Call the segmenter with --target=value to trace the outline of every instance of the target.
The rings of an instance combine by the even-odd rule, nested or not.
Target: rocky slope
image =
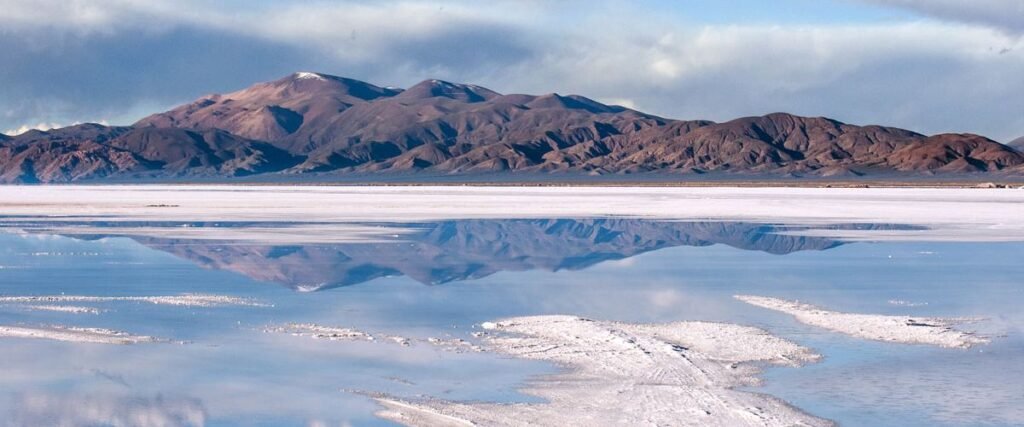
[[[49,131],[30,131],[0,145],[0,181],[24,183],[41,182],[62,182],[120,176],[146,177],[237,176],[281,170],[298,163],[301,159],[267,143],[248,140],[217,129],[191,130],[175,128],[151,128],[109,127],[93,124],[85,124]]]
[[[1024,153],[975,134],[924,135],[901,129],[878,126],[855,126],[824,118],[809,118],[780,113],[723,122],[670,120],[617,106],[606,105],[581,96],[501,94],[479,86],[430,79],[407,89],[385,88],[355,80],[304,71],[228,94],[205,96],[189,104],[144,118],[129,128],[82,125],[46,132],[34,131],[8,139],[0,137],[0,179],[4,182],[63,182],[105,178],[135,178],[227,177],[274,172],[283,174],[360,175],[424,172],[434,175],[478,174],[495,172],[601,174],[658,173],[748,173],[795,176],[853,176],[876,173],[915,175],[920,174],[980,172],[1024,173]]]

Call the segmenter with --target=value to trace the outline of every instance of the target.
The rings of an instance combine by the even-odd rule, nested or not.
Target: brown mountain
[[[0,182],[64,182],[107,177],[178,177],[201,176],[238,176],[279,170],[296,164],[299,160],[290,154],[267,143],[243,139],[222,130],[189,130],[174,128],[149,128],[109,127],[93,124],[85,124],[49,131],[30,131],[0,145]]]
[[[338,77],[312,73],[298,73],[270,82],[257,84],[243,90],[222,95],[210,95],[163,113],[156,114],[140,120],[135,127],[218,128],[246,138],[265,141],[298,140],[302,138],[291,136],[301,129],[307,134],[316,129],[324,128],[340,114],[352,106],[377,99],[396,95],[400,91],[382,88],[364,82]]]
[[[580,96],[558,96],[502,95],[483,87],[432,80],[422,82],[406,90],[384,89],[368,84],[331,76],[309,73],[298,73],[285,78],[226,95],[206,97],[183,107],[142,119],[136,126],[213,127],[268,141],[291,152],[307,156],[306,161],[291,172],[346,170],[356,171],[407,170],[432,169],[445,172],[456,172],[537,168],[543,154],[580,143],[666,124],[667,120],[618,107],[607,106]],[[299,125],[286,132],[279,127],[273,132],[252,133],[248,130],[264,128],[270,107],[300,114]]]
[[[478,86],[429,79],[405,90],[386,88],[346,78],[303,72],[227,94],[208,96],[169,111],[146,117],[131,127],[78,126],[47,132],[34,131],[0,142],[0,180],[7,182],[75,181],[108,177],[129,178],[225,177],[273,172],[284,174],[319,173],[318,177],[351,175],[371,179],[382,174],[422,172],[419,176],[460,175],[513,171],[537,176],[555,172],[590,175],[644,173],[673,174],[700,173],[743,173],[797,176],[852,176],[881,173],[908,176],[923,174],[979,172],[1024,173],[1024,153],[981,136],[966,134],[925,135],[890,127],[849,125],[831,119],[802,117],[780,113],[723,122],[670,120],[618,106],[606,105],[581,96],[503,94]]]
[[[917,172],[964,172],[997,171],[1021,165],[1024,157],[987,138],[968,134],[944,134],[927,137],[907,130],[877,126],[855,126],[824,118],[809,118],[777,113],[761,117],[743,118],[724,123],[705,126],[676,136],[653,136],[650,140],[655,142],[614,164],[609,171],[622,170],[629,164],[641,165],[640,170],[668,169],[707,171],[733,170],[778,173],[812,173],[826,176],[838,174],[860,174],[871,171]]]

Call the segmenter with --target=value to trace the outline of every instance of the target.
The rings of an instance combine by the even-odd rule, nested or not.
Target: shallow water
[[[120,420],[164,420],[171,424],[240,425],[387,425],[372,414],[379,408],[363,393],[382,392],[410,398],[427,396],[453,400],[535,401],[515,390],[532,376],[556,371],[553,366],[477,353],[455,353],[420,343],[407,347],[389,343],[327,341],[263,332],[268,325],[305,322],[411,337],[469,337],[477,324],[497,318],[536,314],[571,314],[600,319],[646,322],[709,320],[755,325],[810,347],[826,357],[822,362],[798,368],[768,368],[764,385],[750,390],[775,395],[810,413],[848,425],[1024,425],[1024,337],[1024,263],[1019,262],[1024,243],[944,242],[847,243],[822,237],[798,237],[779,234],[802,228],[794,225],[710,222],[692,223],[619,219],[495,220],[491,219],[381,225],[411,227],[417,231],[385,241],[309,245],[189,240],[159,237],[105,236],[103,228],[125,225],[92,223],[88,233],[59,236],[40,231],[0,234],[0,295],[148,296],[199,293],[247,297],[273,306],[180,307],[131,302],[78,303],[105,310],[97,315],[28,310],[17,304],[0,305],[0,325],[56,324],[108,328],[186,342],[121,346],[0,338],[0,412],[10,425],[95,424]],[[967,326],[995,336],[991,344],[964,350],[868,342],[801,325],[790,317],[735,301],[734,293],[797,299],[839,311],[930,316],[985,316],[988,320]],[[871,230],[914,229],[913,223],[845,226]],[[243,227],[247,224],[220,223],[218,227]],[[143,223],[132,227],[175,226]]]

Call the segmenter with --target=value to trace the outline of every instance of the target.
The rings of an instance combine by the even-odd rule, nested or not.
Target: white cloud
[[[10,136],[14,136],[22,134],[31,130],[47,131],[53,129],[82,124],[84,122],[74,122],[70,124],[63,124],[50,122],[50,123],[41,122],[34,125],[25,124],[17,128],[5,130],[3,133]],[[100,120],[98,121],[93,121],[90,123],[97,123],[105,126],[110,124],[107,120]]]
[[[742,75],[747,86],[767,85],[774,90],[797,90],[826,84],[858,70],[889,60],[902,60],[909,63],[921,59],[951,63],[987,65],[1020,64],[1024,58],[1021,54],[1004,55],[1007,49],[1012,51],[1024,48],[1024,42],[990,30],[940,24],[910,23],[891,25],[877,25],[801,27],[757,26],[707,26],[697,30],[671,29],[655,45],[610,35],[596,41],[578,37],[547,65],[563,74],[581,74],[592,84],[645,84],[651,81],[670,84],[731,75]],[[585,45],[597,45],[599,49],[587,49]],[[894,69],[897,74],[908,70]]]
[[[525,62],[499,79],[508,87],[542,90],[545,85],[602,99],[628,98],[662,116],[721,120],[782,110],[807,115],[827,115],[853,122],[886,124],[914,128],[924,132],[965,131],[985,133],[1000,139],[1024,132],[1024,101],[1019,95],[1024,89],[1024,40],[983,27],[931,22],[914,22],[878,25],[820,26],[706,26],[698,28],[665,27],[648,29],[645,37],[620,33],[571,35],[565,44],[549,47],[542,62]]]
[[[631,109],[638,110],[639,108],[633,100],[625,98],[608,98],[606,99],[601,99],[598,101],[608,105],[615,105],[625,107]]]
[[[164,0],[36,0],[29,1],[19,0],[0,0],[0,10],[4,10],[4,21],[1,27],[21,31],[33,31],[41,29],[48,31],[68,32],[76,34],[112,34],[119,30],[126,28],[154,30],[167,27],[166,23],[176,23],[187,17],[190,12],[199,10],[194,3],[189,1],[171,2]]]
[[[51,129],[63,127],[63,125],[56,123],[38,123],[34,125],[22,125],[18,128],[5,130],[3,133],[10,136],[20,135],[31,130],[37,130],[46,131]]]

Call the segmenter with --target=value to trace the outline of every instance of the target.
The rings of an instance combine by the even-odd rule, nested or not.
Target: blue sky
[[[475,83],[506,93],[577,93],[673,118],[723,120],[778,111],[814,116],[822,115],[853,123],[894,125],[928,133],[974,131],[1005,142],[1024,133],[1024,0],[756,0],[545,1],[541,0],[449,1],[405,0],[358,1],[40,0],[0,0],[0,45],[5,57],[0,69],[0,131],[9,132],[89,121],[123,124],[209,93],[229,91],[305,69],[361,79],[380,85],[409,86],[428,77]]]

